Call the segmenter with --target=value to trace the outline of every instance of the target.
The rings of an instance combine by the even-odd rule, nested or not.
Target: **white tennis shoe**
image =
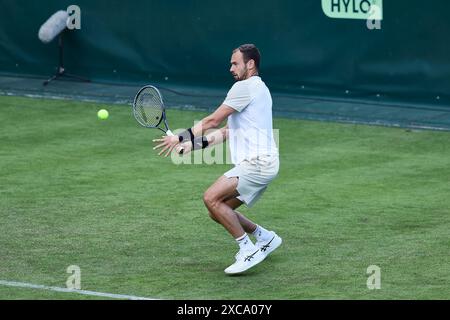
[[[266,256],[257,248],[253,250],[244,252],[240,250],[236,255],[236,262],[224,270],[225,273],[230,274],[236,274],[241,273],[253,267],[258,264],[264,260]]]
[[[256,247],[260,249],[260,250],[266,257],[272,252],[279,247],[282,243],[282,238],[278,236],[275,232],[271,231],[269,232],[272,234],[269,240],[261,241],[257,241],[255,245],[256,245]]]

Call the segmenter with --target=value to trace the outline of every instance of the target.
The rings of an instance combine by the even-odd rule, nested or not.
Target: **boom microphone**
[[[67,21],[69,17],[68,12],[61,10],[53,14],[41,27],[39,31],[38,36],[41,41],[45,43],[49,43],[51,41],[61,32],[67,27]]]

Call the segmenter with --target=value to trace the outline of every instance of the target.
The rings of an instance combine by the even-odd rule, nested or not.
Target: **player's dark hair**
[[[260,64],[260,53],[258,48],[253,44],[245,44],[241,45],[237,48],[233,50],[233,54],[234,53],[239,50],[243,55],[243,59],[245,63],[252,59],[254,60],[256,68],[259,72]]]

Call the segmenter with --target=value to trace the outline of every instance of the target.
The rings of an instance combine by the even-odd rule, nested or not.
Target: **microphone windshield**
[[[62,31],[67,27],[67,19],[70,17],[66,11],[60,10],[52,15],[41,27],[38,34],[39,39],[43,42],[47,43],[51,41]]]

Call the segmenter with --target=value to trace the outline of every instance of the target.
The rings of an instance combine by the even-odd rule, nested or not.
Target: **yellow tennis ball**
[[[97,115],[100,120],[106,120],[108,118],[109,114],[107,110],[103,109],[102,109],[98,111]]]

